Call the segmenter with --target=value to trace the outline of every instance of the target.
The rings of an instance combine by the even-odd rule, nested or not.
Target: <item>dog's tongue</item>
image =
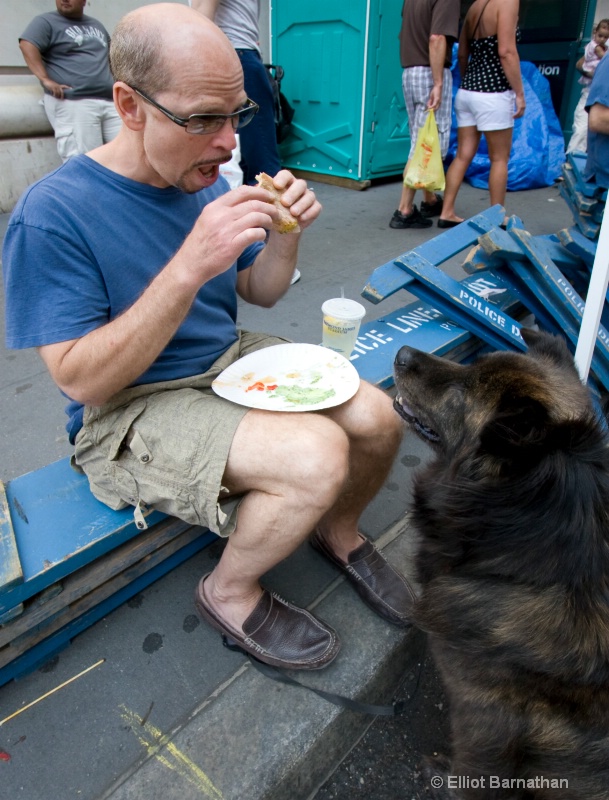
[[[415,416],[414,412],[412,410],[408,405],[403,399],[400,395],[397,399],[404,412],[408,415],[414,418]]]
[[[402,414],[407,420],[422,436],[431,442],[439,442],[439,435],[431,428],[423,424],[417,417],[411,408],[404,401],[402,397],[398,396],[395,401],[400,406]]]

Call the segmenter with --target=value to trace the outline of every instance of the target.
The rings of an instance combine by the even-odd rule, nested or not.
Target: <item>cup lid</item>
[[[366,310],[364,306],[358,302],[347,298],[333,298],[325,301],[322,306],[322,313],[342,318],[359,320],[364,317]]]

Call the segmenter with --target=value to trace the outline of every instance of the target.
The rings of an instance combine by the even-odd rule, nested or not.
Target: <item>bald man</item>
[[[285,205],[298,220],[301,232],[282,235],[271,229],[278,216],[269,191],[246,185],[230,192],[218,169],[235,148],[235,134],[257,110],[244,91],[241,65],[233,47],[217,26],[197,12],[179,4],[161,3],[136,9],[123,18],[113,33],[110,57],[114,80],[114,101],[123,125],[114,141],[75,158],[28,189],[15,208],[5,237],[4,266],[8,347],[36,347],[58,387],[69,399],[67,428],[75,449],[73,462],[87,474],[94,496],[115,509],[132,504],[137,521],[144,525],[143,509],[150,507],[209,528],[228,539],[216,569],[201,578],[194,596],[198,612],[226,638],[265,663],[297,669],[317,669],[331,662],[339,652],[339,637],[329,625],[261,586],[260,578],[308,538],[352,580],[363,599],[387,621],[408,626],[414,594],[406,581],[358,531],[359,516],[387,477],[403,432],[388,396],[364,382],[351,401],[319,413],[283,414],[249,409],[217,397],[210,387],[214,377],[242,356],[284,340],[236,329],[237,298],[271,308],[289,287],[301,236],[317,218],[322,208],[307,185],[284,169],[273,179]]]

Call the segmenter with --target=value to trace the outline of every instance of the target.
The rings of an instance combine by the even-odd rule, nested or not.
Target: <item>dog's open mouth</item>
[[[438,443],[440,439],[439,435],[431,428],[423,424],[414,414],[408,405],[403,400],[399,395],[394,401],[394,408],[403,419],[411,425],[420,436],[432,443]]]

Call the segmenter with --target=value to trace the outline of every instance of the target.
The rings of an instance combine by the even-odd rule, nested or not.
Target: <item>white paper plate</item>
[[[341,355],[321,346],[303,343],[287,343],[262,349],[243,357],[224,370],[212,383],[212,388],[218,395],[238,404],[258,409],[293,412],[319,410],[339,405],[352,397],[359,387],[359,376],[353,365]]]

